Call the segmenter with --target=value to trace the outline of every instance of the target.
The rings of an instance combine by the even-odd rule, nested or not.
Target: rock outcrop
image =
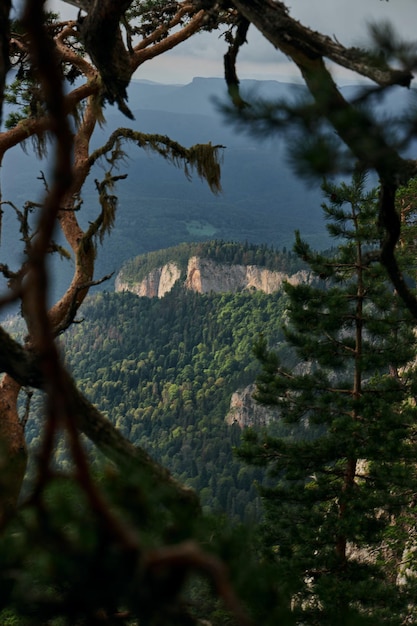
[[[267,407],[256,402],[253,397],[255,389],[255,385],[251,385],[233,393],[231,398],[229,411],[225,418],[226,422],[230,425],[237,423],[241,429],[248,427],[255,427],[257,428],[267,426],[278,414],[276,408],[271,407]]]
[[[178,266],[174,263],[168,263],[162,267],[153,270],[140,282],[133,284],[124,283],[120,278],[120,274],[115,280],[115,291],[130,291],[140,296],[161,298],[172,289],[174,285],[181,277],[181,272]]]
[[[188,264],[184,279],[184,288],[200,293],[211,293],[234,292],[246,289],[260,290],[269,294],[281,289],[284,281],[296,284],[309,281],[309,272],[302,270],[290,276],[283,272],[275,271],[254,265],[230,265],[217,263],[210,259],[193,256],[188,259]],[[180,268],[172,261],[161,267],[153,270],[141,281],[133,284],[124,282],[120,275],[116,278],[115,287],[116,291],[130,291],[140,296],[153,297],[162,297],[173,288],[174,284],[182,278]]]

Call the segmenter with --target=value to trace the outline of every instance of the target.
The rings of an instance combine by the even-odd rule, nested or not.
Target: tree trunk
[[[0,504],[0,524],[6,522],[13,513],[17,505],[27,465],[27,452],[24,434],[24,427],[20,421],[17,409],[17,399],[21,386],[5,373],[0,383]]]

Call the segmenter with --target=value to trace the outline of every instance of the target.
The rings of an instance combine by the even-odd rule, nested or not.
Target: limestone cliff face
[[[218,264],[210,260],[193,256],[188,261],[187,275],[185,283],[185,287],[193,291],[200,293],[205,293],[225,291],[235,291],[240,287],[242,287],[244,282],[245,270],[244,266],[238,265],[228,265]]]
[[[161,298],[172,289],[174,285],[181,276],[181,272],[178,266],[173,263],[168,263],[162,267],[152,270],[141,282],[134,284],[128,284],[123,282],[118,275],[115,281],[115,291],[130,291],[140,296]]]
[[[272,419],[277,417],[277,409],[261,405],[254,400],[252,396],[255,390],[255,385],[251,385],[233,393],[231,398],[229,411],[225,418],[226,422],[230,425],[237,423],[243,429],[247,427],[263,427],[269,424]]]
[[[252,289],[265,291],[267,293],[271,293],[279,289],[282,285],[283,280],[287,278],[285,274],[269,270],[256,266],[232,265],[218,264],[210,260],[196,257],[191,257],[188,262],[187,277],[184,285],[191,290],[201,293],[206,293],[224,291],[229,291],[233,292],[244,289]]]
[[[246,289],[261,290],[268,294],[272,293],[282,288],[283,282],[287,280],[293,284],[309,281],[309,272],[304,270],[290,276],[282,272],[269,270],[265,268],[253,265],[234,265],[220,264],[208,259],[193,256],[189,259],[184,283],[184,287],[199,293],[205,293],[234,292]],[[175,263],[171,262],[162,267],[152,270],[141,282],[134,284],[127,284],[118,276],[115,285],[116,291],[131,291],[139,296],[154,297],[163,297],[181,277],[181,270]]]

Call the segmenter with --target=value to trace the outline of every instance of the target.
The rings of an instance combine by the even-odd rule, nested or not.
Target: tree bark
[[[17,409],[17,399],[21,386],[6,373],[0,383],[0,526],[6,522],[13,513],[17,505],[27,465],[27,452],[24,434],[24,428],[20,421]]]
[[[373,59],[362,50],[357,48],[347,48],[334,39],[306,27],[289,15],[288,9],[284,3],[274,0],[233,0],[233,4],[241,15],[251,22],[271,43],[295,61],[296,57],[313,59],[322,58],[327,58],[335,63],[370,79],[379,85],[386,86],[397,84],[408,87],[413,77],[408,70],[400,70],[394,69],[380,59]]]

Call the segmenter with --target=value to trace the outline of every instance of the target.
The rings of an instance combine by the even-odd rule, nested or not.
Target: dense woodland
[[[282,342],[282,315],[285,310],[285,298],[282,292],[267,295],[262,292],[203,294],[187,291],[179,284],[161,299],[140,298],[130,293],[100,293],[88,300],[81,311],[82,323],[73,326],[63,342],[68,365],[85,393],[111,420],[126,437],[145,448],[182,481],[196,489],[207,506],[213,511],[223,511],[240,520],[255,521],[259,507],[254,480],[261,478],[261,473],[246,467],[233,457],[232,447],[239,445],[241,432],[239,426],[228,426],[225,422],[232,393],[254,382],[259,366],[252,350],[261,333],[275,347]],[[263,257],[265,248],[215,242],[193,247],[197,253],[205,252],[216,260],[238,262]],[[297,265],[292,255],[270,251],[268,256],[275,259],[274,270]],[[144,265],[151,259],[179,259],[182,251],[190,254],[190,246],[185,246],[145,258]],[[29,438],[38,436],[37,426],[28,426]],[[143,266],[140,257],[135,263]]]

